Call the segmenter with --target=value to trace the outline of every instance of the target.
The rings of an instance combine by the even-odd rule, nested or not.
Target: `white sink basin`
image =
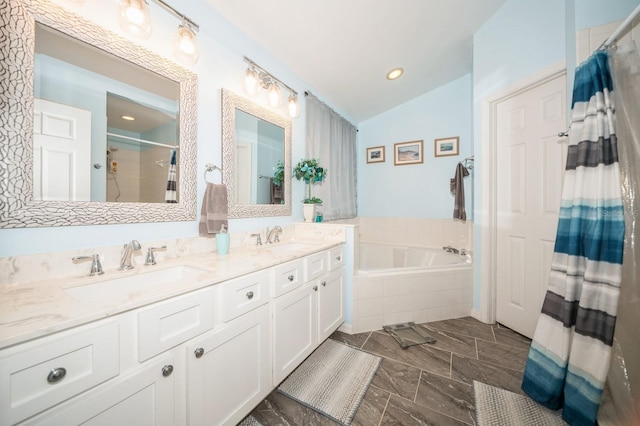
[[[281,243],[275,243],[263,246],[262,250],[264,250],[276,255],[281,254],[285,254],[294,253],[299,251],[310,247],[310,244],[300,243],[302,242],[285,242]]]
[[[151,271],[120,277],[108,279],[98,282],[75,287],[66,288],[65,291],[74,298],[80,301],[95,301],[107,298],[120,298],[127,295],[134,295],[149,289],[170,284],[184,285],[197,280],[201,274],[208,271],[201,269],[183,265],[162,269],[156,269]]]

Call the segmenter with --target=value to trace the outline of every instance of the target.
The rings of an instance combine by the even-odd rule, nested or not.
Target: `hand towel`
[[[454,205],[453,218],[466,221],[465,199],[464,188],[464,177],[469,175],[469,171],[464,167],[462,163],[458,163],[456,169],[454,178],[450,182],[450,189],[454,197]]]
[[[199,236],[210,237],[219,232],[223,224],[228,230],[228,197],[226,185],[222,184],[207,183],[201,209],[201,216],[199,224]]]

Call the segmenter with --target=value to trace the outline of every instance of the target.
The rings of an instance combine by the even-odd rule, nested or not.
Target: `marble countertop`
[[[219,256],[214,252],[173,259],[154,266],[137,266],[131,271],[106,270],[102,276],[73,276],[28,283],[0,285],[0,349],[108,317],[209,286],[340,245],[340,241],[299,240],[282,242],[267,246],[237,249],[224,256]],[[80,300],[73,297],[67,290],[71,288],[100,284],[109,285],[108,281],[177,267],[186,266],[203,270],[183,282],[169,282],[140,289],[109,292],[93,300]]]

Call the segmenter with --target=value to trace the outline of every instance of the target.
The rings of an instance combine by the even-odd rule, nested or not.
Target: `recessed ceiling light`
[[[386,77],[386,78],[390,80],[394,80],[400,77],[403,73],[404,72],[402,68],[396,68],[390,71],[389,71]]]
[[[127,115],[122,115],[121,118],[128,121],[134,121],[135,119],[135,117]]]

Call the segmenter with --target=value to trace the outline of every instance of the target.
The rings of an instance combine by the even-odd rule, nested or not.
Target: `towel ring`
[[[207,173],[216,170],[220,171],[221,180],[221,184],[223,180],[222,177],[222,169],[219,167],[211,163],[207,163],[205,166],[204,178],[205,184],[210,182],[208,181],[207,180]]]

